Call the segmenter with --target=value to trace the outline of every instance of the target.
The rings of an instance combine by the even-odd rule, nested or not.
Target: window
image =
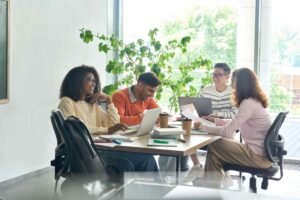
[[[8,30],[9,32],[8,25],[8,1],[4,0],[0,0],[0,103],[4,103],[8,101],[8,50]]]
[[[300,15],[297,8],[299,8],[300,4],[299,0],[291,0],[281,1],[273,0],[271,1],[262,1],[261,38],[260,72],[260,81],[265,91],[268,92],[270,99],[270,112],[275,117],[280,111],[289,111],[287,118],[283,124],[280,134],[282,134],[285,139],[285,147],[288,152],[288,157],[300,159],[299,145],[300,139],[299,131],[300,105],[300,26],[298,22]]]
[[[160,41],[168,41],[172,39],[179,39],[185,36],[191,36],[191,41],[189,45],[189,54],[188,56],[190,60],[199,56],[210,59],[213,63],[222,62],[226,62],[234,69],[236,65],[237,31],[239,1],[231,0],[222,1],[218,0],[209,1],[205,0],[188,0],[184,1],[180,0],[166,0],[162,1],[158,0],[147,1],[131,0],[125,0],[123,7],[123,38],[126,44],[139,38],[146,40],[148,31],[155,28],[159,28],[158,37]],[[205,76],[205,71],[196,70],[194,74],[195,81],[193,83],[194,88],[199,91],[205,85],[201,83],[200,79]],[[160,106],[165,108],[169,106],[170,91],[165,91],[159,102]],[[174,58],[174,66],[180,62],[182,58]],[[177,77],[176,71],[173,77]]]
[[[158,0],[145,1],[133,0],[125,0],[123,7],[123,38],[125,42],[133,41],[138,38],[146,38],[148,31],[156,27],[158,28],[162,38],[181,37],[189,33],[192,37],[192,46],[195,54],[199,53],[205,57],[211,59],[213,63],[220,62],[228,62],[232,68],[247,67],[254,69],[259,76],[260,82],[264,90],[270,98],[270,113],[275,117],[278,112],[287,110],[289,113],[280,133],[285,137],[289,157],[300,158],[299,147],[300,135],[298,135],[300,111],[300,26],[298,22],[300,15],[297,9],[300,5],[299,0],[291,0],[281,1],[273,0],[269,1],[265,0],[248,0],[244,1],[234,0],[188,0],[184,1],[180,0],[166,0],[162,1]],[[162,106],[167,105],[168,98],[166,93],[159,103]],[[199,77],[204,72],[194,73]]]

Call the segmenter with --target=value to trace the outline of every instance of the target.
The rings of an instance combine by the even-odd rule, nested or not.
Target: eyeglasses
[[[213,78],[221,78],[221,77],[226,75],[227,74],[217,73],[212,73]]]
[[[91,84],[91,82],[96,84],[97,83],[96,79],[86,78],[85,81],[90,82]]]

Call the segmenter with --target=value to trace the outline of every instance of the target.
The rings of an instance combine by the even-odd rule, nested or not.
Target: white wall
[[[106,33],[107,29],[107,0],[25,0],[10,0],[10,11],[11,15],[10,22],[11,27],[10,32],[10,103],[0,105],[0,182],[46,167],[50,165],[50,161],[54,156],[54,149],[56,145],[56,141],[50,120],[50,113],[58,104],[59,87],[64,76],[72,67],[83,64],[94,65],[100,72],[103,84],[105,76],[104,72],[105,58],[97,53],[97,48],[82,42],[79,37],[79,29],[83,27],[91,29],[101,33]]]

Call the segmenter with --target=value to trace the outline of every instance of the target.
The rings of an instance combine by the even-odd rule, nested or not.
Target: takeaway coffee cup
[[[168,126],[168,120],[169,116],[168,113],[164,112],[162,113],[160,113],[160,127],[163,128],[167,128]]]
[[[186,133],[184,134],[189,135],[191,134],[192,124],[192,120],[190,119],[185,118],[183,119],[182,120],[182,129],[186,131]]]

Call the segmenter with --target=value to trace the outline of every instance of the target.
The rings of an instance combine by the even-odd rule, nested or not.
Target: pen
[[[168,144],[169,142],[168,141],[160,140],[153,140],[154,144],[155,143]]]
[[[112,143],[113,142],[117,144],[121,144],[121,141],[117,139],[112,139]]]
[[[183,143],[187,142],[183,139],[179,139],[177,140]]]

